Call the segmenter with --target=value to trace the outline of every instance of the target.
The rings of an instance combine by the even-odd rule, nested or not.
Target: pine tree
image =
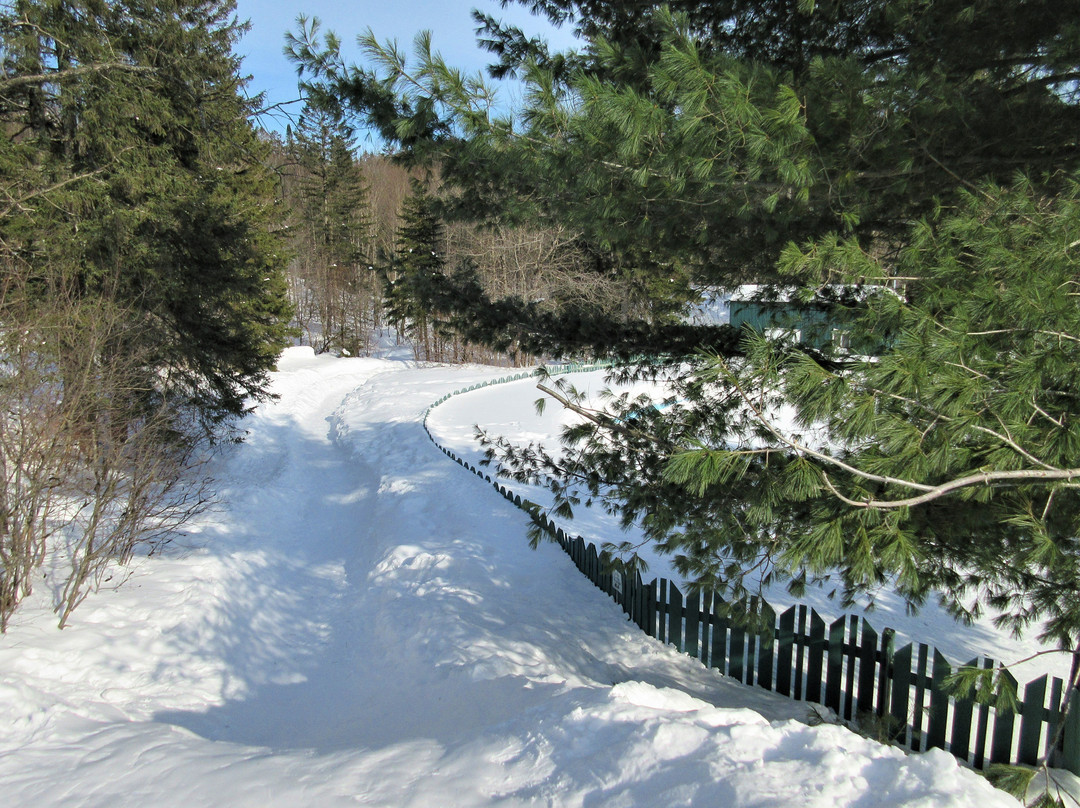
[[[441,276],[444,267],[443,248],[443,226],[438,213],[435,200],[422,181],[414,178],[411,183],[411,193],[402,203],[401,222],[396,235],[394,254],[387,268],[385,288],[385,304],[390,321],[413,342],[417,358],[430,360],[435,357],[437,336],[428,306],[428,290]]]
[[[547,481],[565,508],[587,496],[602,498],[629,523],[638,521],[685,575],[707,586],[745,595],[752,576],[790,579],[795,587],[838,570],[847,595],[892,584],[916,603],[936,589],[959,616],[989,604],[1007,611],[1018,628],[1049,617],[1049,635],[1072,648],[1080,631],[1080,607],[1061,594],[1080,589],[1073,491],[1076,401],[1070,374],[1075,331],[1076,185],[1080,169],[1079,4],[1042,0],[705,3],[678,17],[659,5],[552,1],[530,5],[593,36],[581,53],[559,55],[491,28],[496,52],[528,82],[523,107],[510,115],[486,114],[485,89],[450,70],[421,38],[414,67],[368,36],[368,68],[347,72],[338,55],[301,34],[296,50],[325,92],[381,130],[410,159],[436,162],[453,194],[452,212],[482,221],[556,221],[606,257],[601,266],[648,290],[656,305],[652,317],[608,329],[596,313],[571,309],[545,319],[523,301],[494,301],[475,296],[468,277],[450,276],[435,299],[492,342],[529,338],[551,350],[641,351],[651,361],[625,370],[623,377],[662,376],[673,393],[663,411],[620,400],[567,434],[573,450],[560,458],[493,445],[511,473]],[[744,280],[792,285],[792,301],[810,300],[833,283],[890,288],[846,303],[863,340],[887,346],[876,361],[746,334],[689,332],[674,321],[679,304],[701,287],[729,288]],[[780,403],[794,407],[800,419],[792,430],[774,422]],[[553,390],[568,407],[577,406],[573,392]],[[800,436],[813,428],[825,435],[816,445]]]

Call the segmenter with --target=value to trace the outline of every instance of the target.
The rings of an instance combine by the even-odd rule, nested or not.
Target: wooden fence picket
[[[774,609],[762,598],[759,613],[762,622],[758,634],[758,657],[756,669],[756,679],[758,686],[772,691],[774,682],[774,665],[776,629],[776,614]]]
[[[991,744],[990,763],[1009,763],[1012,759],[1011,747],[1016,714],[1010,710],[995,710],[995,721]],[[1009,670],[1003,670],[999,674],[1004,681],[1006,687],[1011,687],[1013,692],[1017,692],[1018,683]]]
[[[685,597],[684,608],[685,640],[685,653],[694,658],[700,658],[699,632],[701,600],[700,591],[695,590]]]
[[[791,606],[779,616],[777,633],[776,676],[776,692],[786,696],[792,696],[792,676],[793,654],[795,642],[795,626],[796,606]]]
[[[675,646],[678,651],[685,651],[683,640],[683,624],[684,614],[682,593],[674,583],[669,581],[668,586],[668,623],[667,642]]]
[[[976,729],[974,745],[974,754],[972,764],[976,769],[984,769],[986,762],[986,751],[989,721],[989,706],[984,702],[976,702]],[[988,658],[983,658],[981,666],[986,669],[992,669],[993,661]]]
[[[710,665],[724,674],[728,674],[728,662],[730,655],[728,650],[730,622],[726,610],[726,603],[719,594],[713,593],[710,623],[711,644],[710,659]]]
[[[817,703],[822,703],[822,685],[823,663],[827,642],[825,634],[826,626],[825,621],[817,614],[816,610],[810,609],[809,642],[807,652],[808,665],[805,700]]]
[[[654,635],[663,643],[668,643],[667,622],[667,613],[669,601],[668,594],[668,583],[667,579],[660,578],[658,582],[658,589],[656,601],[657,619],[657,633]]]
[[[745,667],[746,657],[745,646],[746,634],[744,625],[738,620],[730,621],[728,630],[729,640],[728,675],[740,682],[745,682]]]
[[[859,650],[859,670],[856,703],[857,714],[864,715],[874,711],[874,689],[877,678],[878,652],[878,634],[864,618],[861,623]]]
[[[935,649],[932,663],[930,687],[930,704],[926,748],[937,748],[944,749],[945,745],[949,707],[949,696],[945,689],[945,681],[952,671],[951,666],[943,655]]]
[[[902,743],[907,727],[908,707],[910,694],[911,676],[911,665],[913,648],[912,644],[908,643],[893,655],[890,664],[892,674],[891,678],[893,684],[890,711],[894,726],[893,740]]]
[[[839,715],[841,714],[841,683],[847,619],[840,617],[829,626],[827,645],[826,670],[825,706],[831,708]]]
[[[1061,749],[1061,766],[1075,774],[1080,775],[1080,691],[1075,691],[1070,702],[1068,711],[1064,718],[1064,728]]]
[[[952,732],[950,738],[950,750],[952,754],[965,762],[969,757],[971,744],[971,730],[975,704],[973,695],[969,694],[954,700],[952,715],[953,719]],[[976,667],[979,659],[973,659],[963,667]]]

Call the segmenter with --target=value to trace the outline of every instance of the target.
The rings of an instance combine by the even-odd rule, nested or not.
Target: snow
[[[877,629],[894,628],[897,649],[907,642],[921,642],[936,647],[954,664],[965,663],[981,655],[1006,664],[1016,663],[1040,651],[1057,651],[1056,645],[1037,641],[1038,626],[1020,638],[994,627],[993,620],[998,613],[990,609],[970,627],[958,623],[932,599],[916,611],[911,613],[902,599],[886,589],[876,593],[872,607],[864,597],[859,608],[842,609],[831,587],[811,588],[799,598],[793,598],[781,583],[764,588],[765,599],[779,611],[799,602],[813,607],[829,622],[849,612],[862,615]],[[553,438],[564,427],[581,419],[550,400],[542,413],[537,413],[533,402],[542,397],[533,380],[523,380],[503,386],[486,388],[452,398],[433,412],[428,422],[442,444],[476,466],[483,457],[483,450],[473,439],[475,423],[492,435],[504,435],[520,446],[535,441],[545,442],[550,450],[559,448]],[[622,531],[614,520],[598,512],[579,509],[572,522],[551,518],[568,532],[596,542],[642,541],[640,530]],[[1071,664],[1071,653],[1051,653],[1010,668],[1021,684],[1047,673],[1067,681]],[[601,391],[610,387],[603,370],[571,375],[569,382],[599,405]],[[639,550],[649,566],[643,580],[658,576],[685,583],[670,566],[668,557],[656,555],[646,545]],[[531,501],[550,507],[552,497],[544,489],[512,483],[512,488]]]
[[[61,633],[51,611],[54,582],[45,578],[0,641],[0,805],[13,806],[642,806],[1009,806],[1018,804],[940,751],[910,756],[835,726],[807,726],[805,705],[736,684],[644,635],[551,544],[528,550],[523,516],[485,483],[445,458],[428,440],[421,421],[427,405],[451,390],[507,374],[502,368],[420,366],[397,360],[326,358],[297,347],[285,353],[272,383],[278,399],[260,406],[247,422],[248,439],[215,460],[222,504],[159,555],[134,561],[123,586],[103,589],[84,602]],[[439,429],[465,436],[485,414],[532,429],[516,399],[532,387],[527,381],[457,397],[436,411]],[[451,420],[455,407],[472,408],[461,421]]]

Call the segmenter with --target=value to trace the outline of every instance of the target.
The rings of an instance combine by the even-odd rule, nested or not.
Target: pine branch
[[[887,510],[912,507],[930,502],[955,491],[978,485],[988,485],[1006,482],[1021,484],[1034,481],[1045,481],[1074,480],[1080,478],[1080,468],[1069,469],[980,472],[946,482],[936,486],[929,487],[918,484],[919,488],[927,489],[923,495],[897,500],[881,500],[869,499],[861,501],[850,499],[839,492],[823,472],[826,483],[834,495],[847,505],[864,509]],[[912,481],[899,481],[902,486],[917,487]],[[846,464],[834,463],[836,465],[851,469]],[[859,476],[866,476],[863,472]]]

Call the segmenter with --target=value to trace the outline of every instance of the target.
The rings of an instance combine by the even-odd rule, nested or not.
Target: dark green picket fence
[[[955,666],[931,646],[914,642],[895,649],[893,629],[878,632],[864,619],[850,614],[828,623],[813,609],[800,604],[778,614],[762,599],[753,599],[736,610],[754,617],[733,622],[723,600],[711,592],[682,593],[674,583],[662,578],[643,583],[639,575],[626,576],[606,569],[594,544],[565,533],[528,501],[441,445],[431,435],[425,414],[424,424],[430,438],[448,457],[494,486],[507,499],[527,512],[566,552],[584,575],[612,598],[643,631],[735,679],[795,699],[820,704],[878,736],[917,752],[939,747],[979,770],[993,763],[1035,764],[1048,752],[1051,765],[1080,774],[1080,693],[1070,702],[1067,716],[1062,714],[1067,692],[1062,679],[1044,675],[1020,687],[1007,671],[1001,673],[1015,685],[1019,703],[1015,711],[998,711],[991,705],[949,695],[943,685]],[[435,402],[427,412],[453,396],[495,384],[528,378],[531,373],[520,373],[453,392]],[[962,664],[992,669],[996,663],[985,657]],[[560,373],[601,368],[603,364],[566,366]]]

